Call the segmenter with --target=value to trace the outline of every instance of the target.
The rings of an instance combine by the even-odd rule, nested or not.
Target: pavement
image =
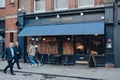
[[[20,63],[20,64],[22,68],[23,69],[18,70],[15,63],[14,68],[14,73],[15,71],[16,75],[10,75],[9,71],[8,69],[7,74],[4,74],[3,71],[2,71],[7,64],[7,62],[5,61],[0,61],[0,80],[120,80],[120,68],[108,68],[104,67],[90,68],[86,65],[79,65],[77,64],[72,66],[68,65],[67,66],[63,65],[59,65],[47,64],[43,64],[40,66],[35,67],[31,67],[30,63]]]

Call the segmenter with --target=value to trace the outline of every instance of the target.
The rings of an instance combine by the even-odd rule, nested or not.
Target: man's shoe
[[[3,72],[6,74],[7,72],[4,70]]]
[[[18,69],[22,69],[20,66]]]
[[[11,73],[11,75],[17,75],[15,73]]]

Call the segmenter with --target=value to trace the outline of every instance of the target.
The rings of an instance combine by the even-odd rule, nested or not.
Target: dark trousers
[[[16,62],[17,65],[17,68],[20,68],[19,62],[19,58],[18,57],[14,59],[16,60],[13,62],[13,66]]]
[[[6,73],[6,71],[10,66],[10,71],[12,75],[13,71],[13,62],[12,64],[13,59],[9,61],[8,62],[7,60],[8,64],[5,68],[4,70]]]

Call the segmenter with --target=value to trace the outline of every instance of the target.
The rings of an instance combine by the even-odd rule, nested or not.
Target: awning
[[[49,25],[35,26],[30,26],[32,27],[28,26],[29,27],[25,26],[21,32],[20,32],[18,36],[49,36],[64,35],[87,35],[100,34],[104,34],[104,22],[98,21],[100,22],[87,22],[76,24],[78,23],[74,24],[69,24],[55,25]]]

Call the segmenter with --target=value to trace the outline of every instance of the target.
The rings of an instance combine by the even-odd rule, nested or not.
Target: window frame
[[[95,5],[95,1],[93,0],[92,0],[93,2],[93,4],[89,5],[84,5],[80,6],[79,0],[78,1],[78,8],[84,8],[95,7],[94,3]]]
[[[44,0],[45,2],[45,10],[36,10],[36,0],[34,0],[34,11],[35,13],[42,12],[46,12],[46,0]]]
[[[5,8],[5,4],[6,6],[5,2],[6,4],[5,0],[3,0],[0,4],[0,8]],[[4,3],[3,4],[3,2],[4,2]]]
[[[56,8],[57,4],[56,5],[57,1],[58,0],[54,0],[54,10],[64,10],[68,9],[68,7],[69,3],[67,2],[68,3],[67,7],[63,8]],[[66,0],[68,1],[70,0]]]

